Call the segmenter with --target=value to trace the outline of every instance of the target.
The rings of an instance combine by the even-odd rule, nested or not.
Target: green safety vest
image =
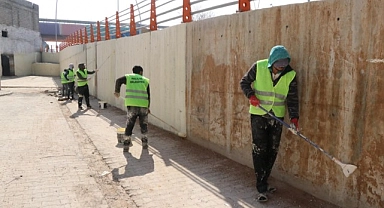
[[[267,66],[268,64],[268,59],[263,60],[257,61],[257,68],[256,79],[254,82],[255,96],[260,100],[260,105],[264,107],[267,111],[273,110],[275,116],[280,117],[284,117],[285,113],[285,101],[289,90],[289,86],[297,73],[293,70],[287,73],[279,79],[278,83],[273,87],[273,82],[271,77],[271,73]],[[258,107],[251,105],[250,104],[250,108],[249,113],[257,115],[263,115],[268,114]]]
[[[85,77],[85,79],[83,79],[78,76],[75,77],[77,77],[77,81],[78,87],[84,86],[87,85],[88,81],[87,80],[87,69],[83,69],[85,70],[83,71],[79,69],[76,71],[78,72],[83,76],[81,77]]]
[[[67,82],[74,82],[75,77],[74,74],[73,70],[68,70],[67,78],[70,80]]]
[[[139,74],[127,74],[125,75],[126,79],[126,91],[125,102],[125,106],[149,107],[149,100],[147,90],[149,83],[149,79]]]
[[[65,74],[64,70],[61,74],[61,82],[62,84],[66,84],[70,82],[65,78],[64,74]]]

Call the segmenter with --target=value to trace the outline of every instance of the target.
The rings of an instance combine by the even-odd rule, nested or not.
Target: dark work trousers
[[[78,101],[78,106],[81,107],[82,105],[82,101],[84,96],[86,103],[87,107],[90,107],[89,94],[89,90],[88,85],[84,85],[86,86],[78,86],[78,92],[79,96]]]
[[[270,175],[271,171],[276,159],[280,142],[282,130],[282,125],[277,121],[271,117],[267,116],[263,116],[255,115],[251,114],[252,141],[253,144],[252,153],[255,175],[256,175],[256,187],[259,193],[263,193],[267,192],[268,186],[268,179]]]
[[[137,119],[138,116],[139,118],[139,122],[141,130],[141,132],[145,138],[147,131],[148,133],[148,108],[144,107],[127,106],[127,121],[126,125],[125,134],[127,136],[131,136],[132,134],[133,129]]]
[[[62,84],[62,95],[63,97],[67,95],[68,93],[68,83],[64,83],[66,84]]]
[[[68,89],[67,87],[68,91],[67,89],[68,93],[68,98],[72,97],[73,100],[74,98],[74,84],[76,83],[73,82],[69,82],[68,85]]]

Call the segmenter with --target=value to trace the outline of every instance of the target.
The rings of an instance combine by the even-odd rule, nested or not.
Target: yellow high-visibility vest
[[[126,74],[126,88],[125,105],[127,106],[148,107],[149,105],[149,99],[147,91],[147,88],[149,84],[149,79],[139,74]]]
[[[285,113],[285,101],[289,90],[289,86],[297,73],[293,70],[287,73],[279,79],[278,83],[273,87],[273,82],[271,77],[271,73],[267,66],[268,64],[268,59],[263,60],[257,61],[257,68],[256,79],[254,82],[255,95],[259,100],[262,107],[269,111],[272,109],[276,117],[284,117]],[[249,113],[257,115],[263,115],[268,114],[257,106],[250,105]]]

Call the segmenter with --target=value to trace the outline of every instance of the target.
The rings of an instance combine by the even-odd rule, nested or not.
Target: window
[[[2,30],[2,37],[8,37],[8,31],[6,30]]]

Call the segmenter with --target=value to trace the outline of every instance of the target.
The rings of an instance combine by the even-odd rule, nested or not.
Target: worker
[[[78,63],[78,70],[76,71],[77,85],[77,90],[79,98],[78,99],[78,110],[83,110],[82,105],[83,97],[85,98],[87,109],[90,109],[91,107],[89,97],[88,77],[88,74],[93,74],[99,70],[95,69],[94,71],[89,71],[85,68],[85,64],[84,63],[80,63],[79,65]]]
[[[126,152],[128,151],[130,146],[132,146],[132,131],[136,122],[137,117],[139,118],[139,122],[141,129],[142,136],[141,140],[143,149],[148,149],[148,139],[147,135],[148,129],[148,118],[150,102],[150,94],[149,79],[143,76],[143,68],[140,66],[134,66],[131,74],[127,74],[117,79],[115,85],[115,90],[114,94],[118,99],[120,96],[120,88],[122,84],[126,85],[125,101],[125,105],[127,108],[127,122],[125,131],[124,150]]]
[[[276,120],[258,106],[261,106],[279,119],[283,120],[286,111],[285,104],[287,104],[289,116],[291,122],[296,130],[298,130],[299,109],[298,90],[296,77],[296,73],[289,64],[291,59],[287,49],[281,45],[276,45],[271,50],[268,59],[260,60],[253,64],[240,81],[240,85],[243,92],[249,100],[250,106],[249,112],[250,114],[252,138],[252,154],[254,169],[256,177],[256,187],[259,193],[256,199],[260,202],[268,201],[267,192],[272,193],[277,190],[275,187],[269,186],[268,181],[271,171],[276,159],[280,142],[282,131],[282,124]]]

